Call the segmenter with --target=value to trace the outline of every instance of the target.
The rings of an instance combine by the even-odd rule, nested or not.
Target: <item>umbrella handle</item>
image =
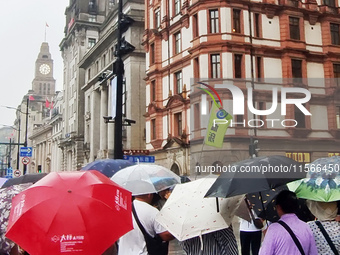
[[[199,254],[200,255],[204,254],[203,253],[203,247],[204,249],[202,235],[202,230],[199,236],[200,241],[201,245],[201,248]]]
[[[216,197],[216,203],[217,211],[219,214],[220,209],[219,211],[219,204],[218,197]]]

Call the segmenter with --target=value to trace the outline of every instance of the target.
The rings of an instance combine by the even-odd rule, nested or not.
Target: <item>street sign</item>
[[[17,169],[16,171],[15,169],[13,173],[14,177],[18,177],[21,176],[21,171]]]
[[[126,155],[149,155],[150,151],[148,150],[123,150],[123,154]]]
[[[20,150],[20,157],[32,157],[32,147],[21,147]]]
[[[6,174],[6,178],[13,178],[13,170],[10,166],[8,169],[7,167]]]
[[[136,156],[138,155],[123,155],[123,159],[128,160],[135,163],[139,162],[140,163],[154,163],[155,161],[155,156],[150,156],[140,155]]]
[[[22,162],[25,166],[26,165],[30,163],[30,158],[29,157],[26,157],[22,158]]]

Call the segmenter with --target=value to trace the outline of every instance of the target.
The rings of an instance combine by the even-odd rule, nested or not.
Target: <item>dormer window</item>
[[[88,12],[91,13],[96,13],[97,12],[97,8],[95,2],[96,1],[90,1],[88,7]]]

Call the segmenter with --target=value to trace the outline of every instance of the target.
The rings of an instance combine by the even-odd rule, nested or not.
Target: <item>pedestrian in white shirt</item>
[[[175,238],[155,220],[155,218],[159,211],[155,207],[151,206],[153,194],[145,194],[136,196],[133,202],[134,207],[139,221],[149,235],[153,237],[158,234],[160,238],[164,241],[169,241]],[[123,236],[119,239],[118,252],[119,255],[149,255],[147,248],[145,239],[143,234],[141,230],[136,221],[135,217],[133,215],[133,227],[135,228]]]

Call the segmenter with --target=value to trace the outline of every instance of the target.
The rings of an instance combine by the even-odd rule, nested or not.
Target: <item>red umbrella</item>
[[[9,222],[6,235],[10,239],[19,245],[29,253],[34,255],[45,254],[53,255],[68,254],[100,255],[121,236],[133,229],[131,211],[131,193],[116,184],[98,171],[81,171],[79,172],[57,172],[51,173],[15,197],[13,199]]]

